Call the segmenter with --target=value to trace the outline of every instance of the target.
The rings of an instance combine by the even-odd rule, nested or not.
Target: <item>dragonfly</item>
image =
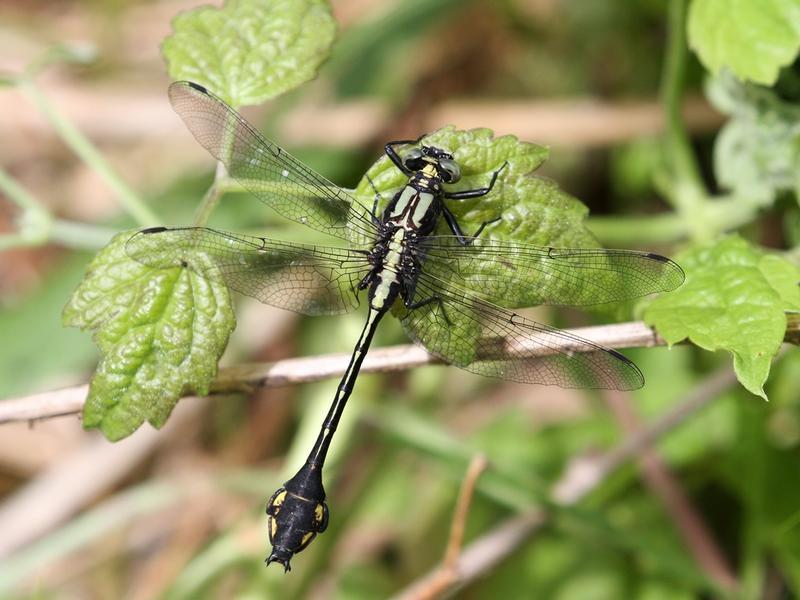
[[[310,453],[296,474],[274,493],[267,504],[268,529],[272,550],[265,563],[277,562],[288,572],[291,559],[327,528],[329,517],[322,472],[328,450],[379,322],[392,309],[409,337],[439,359],[476,374],[518,382],[578,388],[633,390],[645,384],[637,365],[618,352],[520,315],[515,309],[539,305],[587,305],[609,303],[674,289],[683,283],[683,270],[671,259],[648,252],[606,249],[542,247],[493,238],[482,233],[496,221],[485,222],[473,232],[465,233],[450,207],[455,203],[490,195],[508,163],[499,164],[481,188],[453,191],[451,185],[461,180],[461,167],[449,150],[426,144],[424,138],[388,142],[383,150],[408,181],[380,209],[377,189],[371,206],[320,175],[261,134],[240,115],[202,85],[186,81],[173,83],[169,89],[170,103],[199,143],[253,196],[284,217],[338,239],[339,246],[302,244],[199,227],[175,228],[155,227],[138,231],[126,244],[126,253],[140,263],[157,268],[182,267],[221,281],[230,289],[268,304],[308,315],[340,314],[356,309],[365,298],[367,319]],[[442,218],[450,233],[438,236],[436,228]]]

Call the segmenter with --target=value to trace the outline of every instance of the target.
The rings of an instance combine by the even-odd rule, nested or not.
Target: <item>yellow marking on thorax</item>
[[[412,197],[416,194],[416,190],[409,185],[402,190],[401,195],[396,204],[393,211],[390,216],[392,217],[396,217],[404,213]]]
[[[411,216],[411,221],[415,227],[420,227],[425,216],[429,210],[434,199],[434,197],[431,193],[421,192],[418,197],[418,200],[413,209]]]

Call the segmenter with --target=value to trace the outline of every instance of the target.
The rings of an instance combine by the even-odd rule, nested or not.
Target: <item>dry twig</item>
[[[564,506],[575,504],[600,485],[611,473],[685,421],[689,417],[711,403],[737,381],[732,368],[726,367],[714,373],[685,396],[683,400],[651,424],[644,427],[607,453],[597,458],[578,458],[572,461],[554,487],[551,496],[556,504]],[[531,511],[511,518],[467,546],[459,557],[454,571],[458,577],[446,592],[451,593],[469,584],[486,573],[530,539],[548,519],[547,512],[537,507],[532,507]],[[439,566],[394,596],[393,600],[417,600],[421,590],[426,590],[439,575]]]
[[[450,534],[442,565],[425,589],[420,589],[414,599],[419,600],[429,600],[437,597],[451,586],[458,576],[456,569],[460,552],[461,552],[466,521],[478,478],[488,465],[485,456],[479,454],[472,459],[460,489],[459,495],[453,517]]]
[[[7,556],[49,531],[123,479],[164,440],[170,436],[144,428],[120,443],[112,444],[100,437],[92,436],[77,450],[57,461],[6,499],[0,508],[0,557]],[[166,427],[170,430],[174,430],[193,418],[201,408],[201,402],[186,403],[177,410]]]
[[[659,497],[698,565],[723,589],[731,591],[738,586],[737,578],[709,529],[686,495],[680,483],[673,475],[657,451],[652,446],[643,449],[638,461],[645,483],[655,495]],[[642,429],[642,424],[631,403],[630,395],[623,392],[607,392],[606,402],[615,418],[629,436]]]
[[[341,354],[283,360],[272,363],[246,364],[221,369],[212,389],[212,393],[248,392],[261,388],[317,381],[341,375],[347,366],[351,354]],[[13,421],[41,419],[76,413],[81,410],[87,394],[88,386],[82,385],[18,398],[0,401],[0,424]],[[651,347],[665,344],[663,340],[642,322],[625,323],[572,329],[567,332],[611,348]],[[362,373],[398,371],[440,362],[420,347],[412,345],[401,345],[392,347],[374,349],[368,353],[361,369]],[[536,356],[538,351],[531,351],[530,356]]]
[[[216,380],[212,385],[212,394],[223,394],[239,392],[251,392],[256,389],[317,381],[338,376],[344,372],[350,358],[349,352],[312,357],[288,359],[270,363],[243,364],[238,366],[221,368]],[[80,412],[86,397],[88,385],[82,385],[13,399],[0,400],[0,424],[8,422],[43,419]],[[614,349],[665,346],[665,341],[641,321],[571,329],[566,332]],[[393,372],[441,362],[417,345],[398,345],[369,351],[361,369],[361,373]],[[800,337],[800,319],[789,319],[785,337],[787,342],[795,344]],[[534,347],[528,355],[532,357],[546,353]],[[565,343],[562,350],[581,351]]]

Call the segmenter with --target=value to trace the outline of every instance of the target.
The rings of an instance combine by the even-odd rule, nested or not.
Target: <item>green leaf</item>
[[[507,161],[508,165],[502,172],[492,193],[487,196],[465,201],[450,202],[448,206],[467,232],[475,230],[486,221],[502,217],[501,221],[488,227],[485,236],[534,244],[568,247],[597,246],[597,242],[582,222],[589,212],[581,202],[561,190],[551,180],[528,176],[546,161],[549,155],[548,148],[531,143],[522,142],[510,135],[494,138],[490,129],[457,130],[450,125],[425,137],[422,143],[436,146],[451,152],[461,168],[463,178],[456,184],[447,188],[451,191],[479,188],[488,185],[494,172]],[[371,206],[376,188],[383,198],[378,208],[383,208],[395,192],[407,183],[407,179],[385,155],[376,161],[356,188],[357,199],[367,206]],[[443,219],[438,225],[437,234],[446,235],[451,233]]]
[[[327,0],[227,0],[222,8],[202,7],[179,14],[173,21],[173,34],[164,40],[162,49],[171,76],[175,79],[194,81],[205,86],[234,107],[258,104],[287,91],[314,77],[319,66],[328,56],[335,34],[335,24]]]
[[[719,110],[731,116],[716,139],[714,150],[714,165],[716,177],[721,185],[731,189],[744,201],[762,206],[770,204],[779,192],[794,189],[797,194],[800,185],[800,106],[785,101],[779,97],[775,90],[751,84],[741,83],[729,74],[724,73],[711,81],[707,89],[708,97]],[[786,71],[787,79],[793,73]]]
[[[779,69],[792,63],[800,50],[800,0],[692,0],[688,18],[688,33],[689,43],[709,71],[716,73],[725,66],[741,79],[771,85],[777,80]]]
[[[687,338],[702,348],[712,351],[723,349],[733,353],[735,370],[739,380],[748,391],[767,399],[762,387],[769,373],[771,360],[777,353],[784,337],[787,322],[785,311],[800,309],[800,270],[785,259],[765,252],[737,236],[729,236],[714,243],[690,250],[677,258],[686,273],[686,281],[683,286],[652,301],[643,314],[647,324],[654,326],[670,345]]]
[[[458,130],[449,125],[425,137],[422,143],[450,151],[461,168],[462,176],[458,183],[447,188],[451,191],[480,188],[488,185],[494,173],[506,163],[491,194],[470,200],[448,202],[449,207],[466,233],[474,232],[484,223],[499,218],[500,222],[489,224],[482,236],[533,244],[566,247],[597,247],[597,243],[583,223],[588,211],[579,201],[560,190],[553,181],[530,176],[547,158],[549,153],[546,147],[521,141],[510,135],[494,138],[490,129]],[[408,182],[406,178],[385,154],[369,170],[356,189],[356,198],[365,205],[371,206],[377,189],[381,196],[379,211]],[[449,330],[454,336],[477,326],[468,313],[452,314]],[[458,360],[464,364],[473,362],[475,349],[461,345]],[[443,219],[438,223],[436,234],[452,235]],[[393,309],[394,314],[401,318],[407,309],[398,302]],[[491,271],[497,267],[490,261],[485,264],[486,270]],[[431,310],[426,317],[435,321],[437,312]],[[473,276],[478,282],[482,276],[477,270]]]
[[[163,425],[180,397],[187,393],[207,394],[211,383],[217,374],[217,362],[225,347],[235,323],[227,287],[212,277],[203,277],[185,268],[151,269],[129,258],[124,249],[132,231],[118,234],[93,260],[83,280],[71,297],[62,314],[64,324],[92,330],[94,339],[104,355],[92,379],[83,414],[84,428],[99,428],[110,440],[118,440],[132,433],[146,420],[158,429]]]

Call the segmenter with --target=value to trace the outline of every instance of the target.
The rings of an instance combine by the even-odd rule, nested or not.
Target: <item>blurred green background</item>
[[[435,587],[416,593],[407,588],[435,567],[445,554],[454,507],[471,458],[483,453],[491,464],[480,478],[466,520],[468,575],[451,593],[462,598],[784,598],[800,596],[800,354],[790,350],[775,364],[766,387],[769,404],[741,389],[729,373],[730,355],[682,345],[626,351],[648,379],[644,390],[623,395],[508,384],[441,367],[360,377],[328,461],[326,485],[333,517],[329,529],[294,560],[291,575],[261,564],[268,550],[264,501],[298,467],[316,432],[337,381],[182,402],[161,433],[146,427],[116,445],[82,429],[76,417],[0,425],[0,525],[0,596],[26,598],[327,598],[440,597]],[[670,217],[662,82],[669,38],[668,1],[507,0],[500,1],[334,0],[339,36],[317,79],[245,114],[272,138],[338,184],[353,188],[389,139],[411,138],[450,123],[462,129],[481,126],[551,147],[551,158],[539,171],[589,206],[588,226],[605,246],[641,248],[671,255],[692,242],[692,225]],[[56,45],[67,44],[72,60],[51,65],[36,78],[40,88],[168,225],[186,225],[212,178],[213,164],[171,111],[165,92],[169,80],[159,48],[176,13],[199,5],[190,1],[9,1],[0,6],[0,74],[21,72]],[[0,255],[0,398],[10,398],[87,381],[99,356],[89,334],[61,327],[61,310],[92,256],[115,231],[136,227],[104,180],[73,153],[23,90],[7,85],[0,90],[0,165],[60,222],[48,240],[11,246]],[[237,327],[222,365],[350,351],[363,324],[363,315],[306,319],[237,297]],[[715,194],[714,138],[726,117],[712,108],[704,94],[705,70],[687,49],[682,59],[686,84],[679,120],[688,134],[702,181]],[[797,198],[787,191],[729,227],[768,247],[788,249],[799,241]],[[241,193],[224,197],[210,223],[221,228],[312,241],[309,231],[290,225]],[[537,309],[536,318],[563,328],[634,319],[638,314],[628,305],[609,314]],[[612,451],[632,432],[689,405],[653,446],[615,460]],[[397,322],[386,318],[373,347],[407,343]],[[18,208],[0,194],[0,232],[19,231]],[[504,523],[521,515],[535,515],[512,525],[520,539],[499,536]],[[480,566],[481,557],[497,556],[495,564]]]

